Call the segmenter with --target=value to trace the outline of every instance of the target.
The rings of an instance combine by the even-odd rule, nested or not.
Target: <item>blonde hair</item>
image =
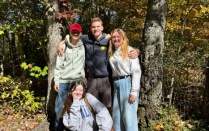
[[[123,60],[127,58],[128,57],[128,53],[129,41],[125,33],[122,29],[116,28],[118,29],[114,29],[111,33],[111,38],[114,32],[118,32],[118,34],[122,37],[123,41],[123,42],[121,46],[120,55],[121,55]],[[109,57],[111,57],[112,56],[114,51],[115,51],[115,48],[112,42],[112,38],[109,43],[108,52]]]
[[[102,27],[103,25],[103,21],[98,17],[96,17],[91,20],[91,25],[92,27],[92,23],[97,22],[101,22]]]

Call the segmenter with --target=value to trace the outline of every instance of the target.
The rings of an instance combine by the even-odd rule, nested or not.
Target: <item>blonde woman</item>
[[[138,105],[138,98],[140,86],[141,71],[138,58],[132,59],[128,58],[128,53],[132,50],[133,50],[131,46],[130,47],[128,42],[129,42],[125,33],[122,29],[116,29],[111,32],[111,38],[108,51],[109,55],[109,61],[112,69],[113,85],[114,89],[113,104],[113,116],[114,130],[117,131],[138,131],[137,111]]]

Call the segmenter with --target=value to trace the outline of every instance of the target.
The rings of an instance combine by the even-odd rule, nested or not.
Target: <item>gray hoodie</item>
[[[66,43],[64,48],[65,50],[62,56],[57,56],[56,65],[54,72],[54,80],[55,84],[64,83],[69,83],[75,80],[79,79],[83,79],[85,76],[84,70],[85,62],[85,49],[82,41],[80,39],[76,45],[72,45],[70,42],[70,37],[68,34],[65,39],[65,43]]]
[[[93,116],[93,114],[89,110],[84,100],[85,99],[74,99],[70,109],[70,113],[69,114],[66,112],[63,117],[63,123],[65,126],[66,127],[72,131],[110,131],[112,127],[113,123],[113,122],[108,110],[107,109],[103,104],[92,95],[88,93],[87,92],[86,97],[87,99],[90,106],[91,106],[95,113],[95,116]],[[99,128],[98,130],[96,124],[97,124]]]

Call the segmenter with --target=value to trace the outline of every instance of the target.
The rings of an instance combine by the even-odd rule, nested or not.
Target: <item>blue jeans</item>
[[[114,131],[138,131],[138,121],[137,117],[138,101],[138,96],[135,102],[131,104],[128,101],[131,88],[131,77],[128,77],[128,78],[116,80],[115,79],[113,83],[114,85],[114,89],[113,108],[113,115]]]
[[[59,88],[55,101],[55,111],[56,115],[55,124],[55,129],[56,127],[57,131],[61,131],[64,130],[64,127],[63,122],[61,117],[60,119],[60,115],[62,111],[65,101],[67,97],[68,91],[70,84],[71,83],[59,83]]]

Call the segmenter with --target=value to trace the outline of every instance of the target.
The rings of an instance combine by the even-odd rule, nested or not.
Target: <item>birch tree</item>
[[[48,41],[47,46],[48,64],[48,69],[49,67],[48,74],[48,82],[47,101],[47,116],[49,123],[50,121],[50,126],[53,126],[54,122],[54,114],[55,116],[54,109],[54,105],[55,93],[53,87],[53,81],[54,71],[56,59],[56,54],[57,46],[61,39],[60,30],[59,28],[60,24],[55,21],[55,17],[54,16],[57,11],[58,13],[58,0],[47,0],[46,3],[46,15],[45,13],[46,18],[46,22],[47,38]]]

